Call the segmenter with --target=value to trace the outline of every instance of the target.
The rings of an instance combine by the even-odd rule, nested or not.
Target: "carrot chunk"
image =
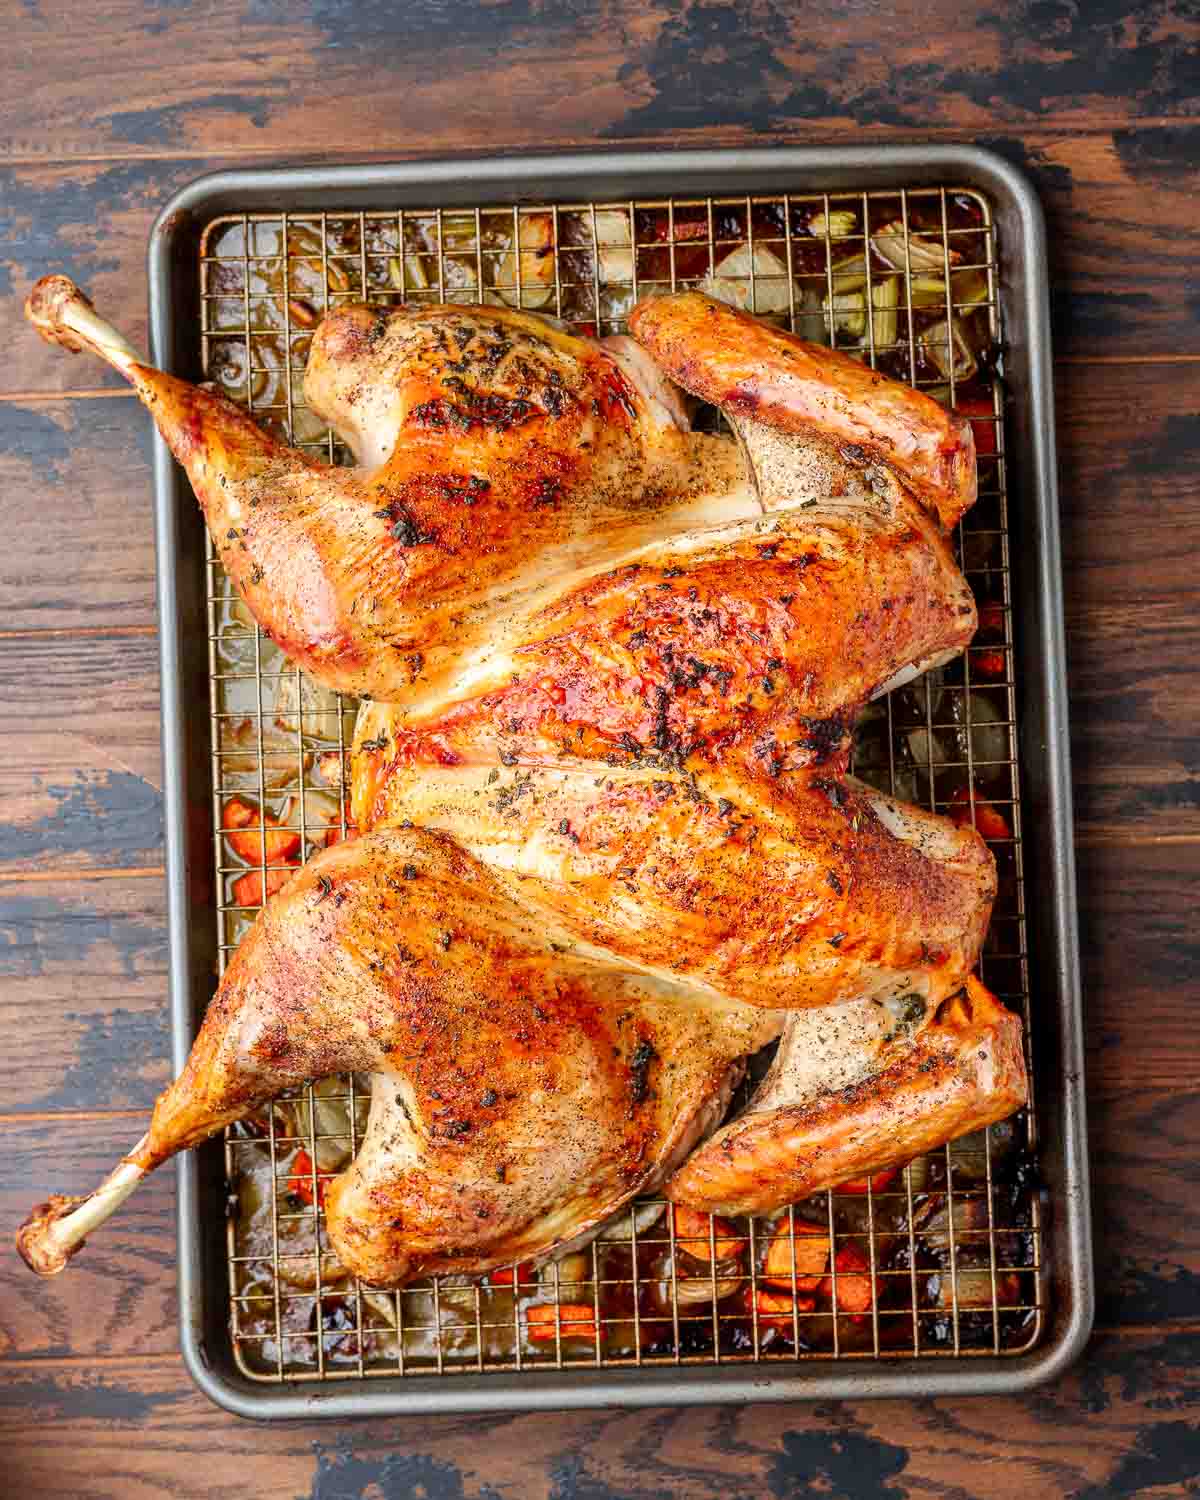
[[[863,1249],[855,1243],[849,1242],[840,1246],[835,1254],[836,1286],[833,1275],[825,1277],[821,1285],[821,1294],[831,1299],[836,1298],[835,1311],[860,1317],[870,1312],[876,1297],[877,1287],[870,1273],[870,1261]]]
[[[585,1304],[564,1303],[559,1305],[549,1304],[530,1306],[526,1311],[528,1333],[532,1342],[555,1342],[557,1328],[563,1338],[586,1338],[595,1343],[599,1337],[593,1308]]]
[[[279,828],[279,821],[266,812],[261,823],[258,809],[241,797],[235,797],[225,804],[222,815],[222,828],[226,832],[230,846],[239,857],[254,865],[264,858],[267,864],[279,863],[290,859],[300,851],[301,836],[298,831]]]
[[[712,1260],[714,1243],[717,1261],[726,1261],[742,1256],[748,1241],[737,1234],[736,1228],[725,1219],[699,1212],[676,1204],[673,1209],[673,1223],[676,1243],[692,1257],[707,1262]]]
[[[827,1269],[830,1245],[827,1235],[817,1228],[796,1220],[793,1234],[786,1229],[772,1236],[764,1265],[764,1276],[772,1285],[791,1289],[793,1285],[792,1272],[795,1267],[795,1287],[801,1291],[814,1291],[818,1288]]]

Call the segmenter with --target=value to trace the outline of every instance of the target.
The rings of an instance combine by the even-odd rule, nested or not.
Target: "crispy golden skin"
[[[854,1081],[831,1088],[828,1078],[838,1057],[812,1053],[815,1038],[808,1035],[803,1083],[791,1076],[797,1042],[785,1036],[774,1071],[748,1110],[709,1139],[671,1180],[666,1193],[674,1201],[712,1213],[763,1213],[891,1164],[904,1163],[945,1142],[1007,1117],[1027,1100],[1020,1020],[971,975],[961,991],[943,1002],[930,1021],[913,1039],[905,1035],[867,1055],[867,1066]],[[813,1081],[817,1070],[827,1070],[826,1081]]]
[[[269,438],[230,402],[149,368],[57,277],[32,295],[29,314],[48,336],[102,353],[131,379],[191,477],[226,569],[260,622],[295,662],[328,685],[377,699],[360,718],[351,790],[362,837],[316,856],[268,906],[231,963],[182,1075],[158,1103],[149,1135],[88,1201],[54,1200],[22,1233],[30,1264],[52,1273],[152,1166],[303,1081],[355,1069],[373,1074],[372,1116],[361,1154],[327,1194],[329,1234],[348,1268],[389,1286],[435,1270],[477,1270],[561,1247],[667,1174],[720,1116],[741,1058],[789,1025],[782,1058],[805,1055],[808,1019],[838,1001],[849,1012],[919,996],[924,1022],[885,1068],[866,1031],[849,1049],[862,1077],[839,1096],[766,1096],[675,1179],[674,1193],[749,1193],[748,1180],[774,1178],[773,1202],[888,1159],[1010,1111],[1025,1094],[1015,1022],[963,983],[978,955],[996,883],[991,855],[975,833],[875,794],[846,776],[852,717],[869,696],[962,648],[976,626],[973,602],[940,528],[971,501],[969,437],[922,397],[690,294],[638,308],[633,325],[656,360],[730,417],[738,441],[683,431],[678,400],[648,361],[568,336],[533,316],[487,308],[339,309],[317,331],[306,379],[307,400],[345,435],[361,466],[331,470]]]
[[[950,414],[928,396],[876,372],[858,359],[808,342],[696,291],[640,301],[631,314],[630,329],[664,372],[690,392],[736,416],[835,446],[857,463],[876,458],[896,471],[910,488],[949,528],[975,501],[977,484],[973,434],[968,420]]]
[[[543,1254],[600,1223],[637,1192],[654,1186],[721,1117],[744,1056],[778,1034],[781,1016],[734,1003],[689,1004],[686,987],[647,982],[578,950],[566,929],[523,907],[481,866],[441,836],[412,829],[368,835],[320,853],[265,907],[228,968],[183,1072],[157,1102],[149,1135],[132,1160],[147,1170],[298,1083],[354,1070],[372,1073],[372,1103],[367,1132],[354,1162],[327,1186],[326,1208],[329,1237],[342,1263],[368,1281],[391,1286],[436,1271],[477,1272]]]

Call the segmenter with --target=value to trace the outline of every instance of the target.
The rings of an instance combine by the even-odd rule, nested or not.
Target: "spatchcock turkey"
[[[946,537],[976,495],[971,429],[922,394],[693,291],[640,302],[628,338],[587,341],[535,315],[495,307],[337,308],[316,329],[304,382],[305,400],[351,447],[357,467],[326,467],[266,434],[234,403],[146,365],[64,277],[36,285],[27,314],[47,339],[101,356],[129,378],[191,480],[226,572],[262,629],[312,679],[363,700],[347,787],[358,835],[318,854],[265,906],[228,967],[182,1073],[158,1100],[148,1132],[92,1195],[41,1203],[17,1235],[29,1265],[53,1274],[155,1166],[304,1082],[359,1069],[373,1078],[369,1122],[358,1157],[327,1186],[327,1233],[342,1263],[367,1282],[392,1288],[433,1272],[479,1273],[581,1242],[633,1195],[661,1187],[677,1204],[730,1214],[772,1209],[1007,1117],[1027,1096],[1019,1022],[973,977],[997,883],[991,854],[976,832],[877,793],[847,774],[852,723],[866,701],[961,651],[976,629],[976,607]],[[721,1124],[750,1054],[778,1037],[777,1057],[745,1112]],[[685,392],[721,409],[733,436],[692,431]]]

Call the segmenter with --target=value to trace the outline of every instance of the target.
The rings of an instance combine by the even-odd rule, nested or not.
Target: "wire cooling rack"
[[[209,377],[279,435],[336,463],[350,456],[304,405],[300,386],[312,329],[324,311],[347,301],[504,303],[555,317],[588,336],[618,333],[638,296],[718,278],[723,294],[811,339],[845,349],[971,416],[979,455],[980,500],[956,530],[956,549],[980,604],[981,632],[965,656],[870,706],[857,731],[854,770],[868,782],[978,827],[996,854],[1001,886],[981,968],[985,983],[1028,1020],[1028,986],[1011,623],[997,231],[985,196],[948,187],[862,193],[640,200],[390,212],[251,214],[216,218],[202,234],[200,268],[202,358]],[[893,1171],[762,1219],[713,1220],[642,1199],[585,1248],[537,1270],[523,1264],[476,1282],[449,1276],[386,1294],[358,1285],[339,1265],[323,1233],[322,1184],[355,1153],[365,1120],[364,1081],[346,1077],[313,1086],[227,1134],[229,1319],[237,1363],[246,1377],[267,1382],[496,1370],[838,1358],[876,1360],[1022,1353],[1039,1341],[1046,1314],[1041,1205],[1035,1187],[1036,1124],[1031,1111]],[[210,545],[207,566],[218,946],[222,968],[262,902],[302,858],[347,832],[339,780],[356,708],[308,681],[260,634],[231,589]]]

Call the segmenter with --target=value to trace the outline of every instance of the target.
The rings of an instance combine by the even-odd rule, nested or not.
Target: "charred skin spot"
[[[463,385],[455,402],[443,397],[434,398],[415,407],[408,418],[416,426],[439,432],[456,431],[464,434],[481,429],[498,433],[508,432],[544,414],[532,402],[519,397],[512,398],[495,393],[478,393]]]

